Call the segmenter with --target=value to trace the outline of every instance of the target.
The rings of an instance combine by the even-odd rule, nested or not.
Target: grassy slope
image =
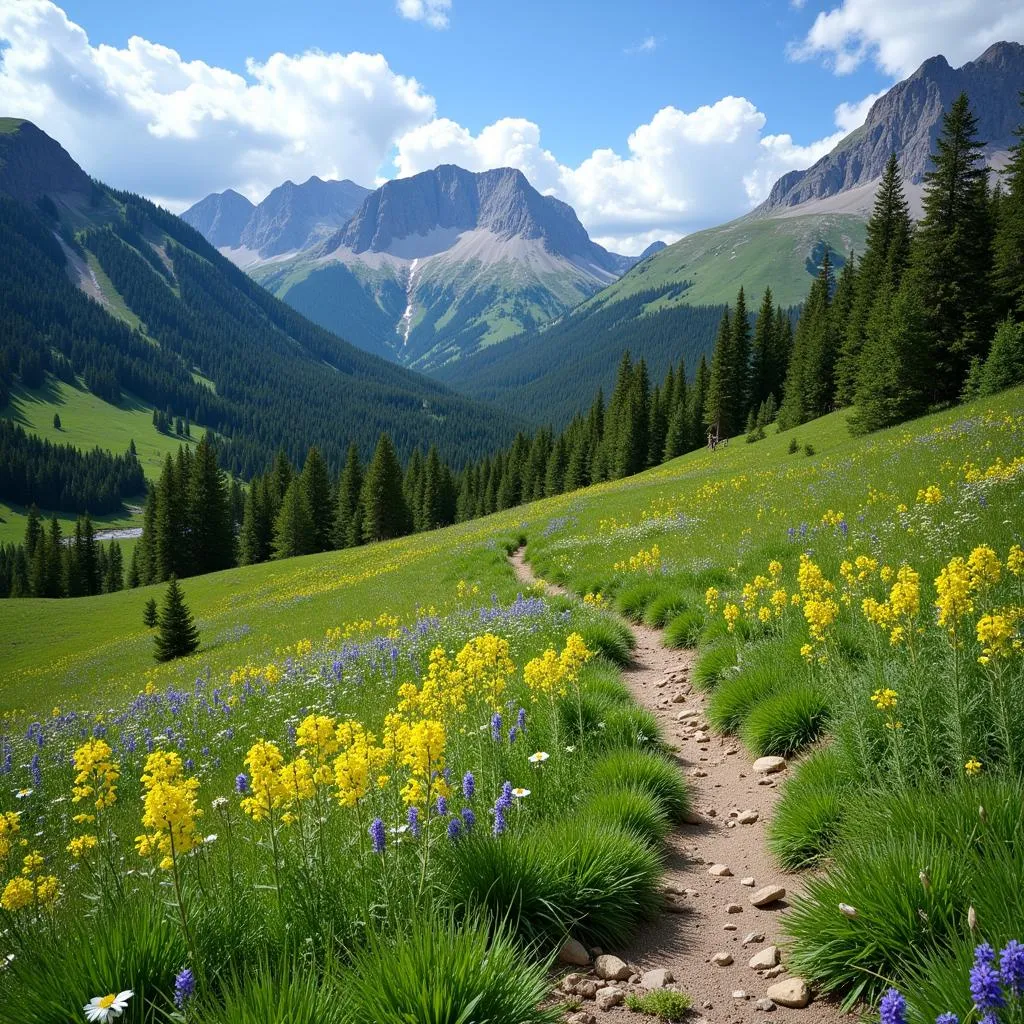
[[[749,295],[760,295],[766,285],[770,285],[777,301],[785,307],[803,302],[811,279],[803,263],[818,240],[826,240],[831,248],[845,255],[864,250],[865,220],[851,215],[833,214],[773,219],[743,219],[690,235],[647,260],[587,303],[613,303],[643,290],[673,286],[689,280],[693,285],[671,302],[701,305],[732,303],[741,283]],[[661,303],[653,303],[650,310],[660,309]]]
[[[158,477],[165,454],[177,452],[181,439],[158,432],[152,425],[152,408],[129,395],[124,396],[120,404],[113,406],[83,388],[77,388],[49,377],[47,385],[40,389],[13,388],[10,404],[0,410],[0,416],[12,419],[30,432],[54,443],[73,444],[84,451],[98,447],[117,453],[125,452],[133,439],[147,479]],[[19,506],[0,504],[0,543],[19,542],[24,538],[25,512]],[[99,528],[138,525],[130,515],[104,517],[97,521]],[[192,426],[192,439],[197,442],[204,432],[202,427]],[[67,525],[74,523],[74,516],[59,516],[67,533]],[[52,423],[55,412],[61,418],[61,429],[57,430]]]
[[[366,548],[243,568],[184,582],[185,594],[202,630],[204,645],[195,657],[158,669],[158,680],[185,682],[208,669],[218,673],[347,621],[387,612],[404,615],[423,605],[443,605],[459,577],[480,581],[484,593],[514,594],[514,582],[501,555],[500,540],[525,530],[540,568],[583,589],[612,576],[612,563],[656,542],[666,557],[727,568],[757,546],[774,545],[786,550],[786,527],[817,521],[828,507],[853,509],[864,501],[869,481],[911,504],[918,489],[942,477],[938,467],[951,453],[943,443],[918,444],[912,439],[990,408],[1001,414],[1022,407],[1024,391],[1018,390],[989,401],[954,410],[861,441],[850,437],[841,412],[790,432],[818,450],[814,458],[786,453],[791,434],[774,434],[754,446],[737,441],[713,455],[701,450],[634,478],[601,485],[455,527]],[[0,605],[5,626],[0,643],[0,709],[33,711],[53,704],[95,702],[139,690],[152,663],[150,638],[141,625],[142,606],[160,587],[93,598],[57,601],[21,600]],[[685,506],[688,517],[684,522],[665,513]],[[642,521],[645,508],[659,514]]]

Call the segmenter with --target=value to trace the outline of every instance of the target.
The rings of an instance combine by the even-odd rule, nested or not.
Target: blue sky
[[[138,190],[178,212],[210,192],[232,187],[257,201],[284,179],[348,177],[366,185],[451,162],[476,170],[506,165],[519,167],[537,188],[571,203],[594,239],[627,254],[740,215],[758,204],[781,173],[811,164],[863,121],[875,97],[937,52],[959,66],[999,39],[1024,40],[1024,5],[1018,0],[653,0],[515,0],[172,0],[0,0],[0,115],[27,116],[60,141],[89,172],[117,187]]]

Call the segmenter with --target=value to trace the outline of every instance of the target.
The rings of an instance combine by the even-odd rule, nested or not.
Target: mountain
[[[439,372],[438,377],[469,394],[496,402],[508,410],[533,410],[536,417],[562,422],[584,407],[598,385],[607,386],[611,371],[599,354],[614,362],[616,346],[648,359],[653,373],[666,364],[665,341],[667,331],[678,331],[678,349],[692,374],[701,350],[710,353],[711,343],[701,311],[732,303],[741,284],[746,290],[748,306],[756,306],[767,284],[779,305],[790,307],[802,303],[827,247],[837,268],[865,246],[866,222],[879,176],[890,153],[896,151],[905,177],[908,196],[919,210],[922,183],[943,113],[961,91],[966,91],[977,118],[988,164],[1000,168],[1024,115],[1017,97],[1024,88],[1024,45],[1004,42],[993,45],[976,60],[954,70],[943,57],[933,57],[874,103],[865,122],[811,168],[783,175],[760,207],[735,221],[693,234],[644,258],[620,278],[546,329],[525,332],[494,351],[478,353]],[[559,403],[553,381],[559,380],[565,400]]]
[[[262,239],[255,226],[277,193],[312,195],[311,183],[324,188],[350,186],[350,182],[307,182],[303,187],[287,184],[269,195],[237,238],[216,240],[210,232],[209,196],[184,215],[232,260],[303,314],[372,352],[417,368],[430,369],[560,316],[635,265],[639,259],[610,253],[590,239],[571,207],[534,189],[520,171],[505,167],[476,174],[450,164],[388,183],[371,193],[363,192],[360,205],[328,234],[323,216],[299,221],[297,204],[280,204],[272,219],[280,232],[272,244]]]
[[[255,206],[231,189],[205,198],[182,214],[182,218],[198,230],[214,245],[228,254],[237,265],[244,266],[313,247],[348,221],[371,191],[349,180],[327,182],[313,176],[300,186],[288,181],[271,191],[259,205]]]
[[[453,464],[493,451],[510,440],[518,425],[487,407],[456,395],[441,385],[356,348],[308,320],[264,290],[222,255],[186,222],[142,198],[91,181],[59,144],[27,121],[0,121],[0,400],[1,411],[12,388],[45,388],[48,375],[85,387],[117,409],[148,407],[214,430],[225,466],[245,477],[262,470],[282,444],[293,460],[301,460],[308,445],[317,444],[330,464],[339,467],[351,439],[368,455],[380,432],[390,431],[401,454],[435,443]],[[209,218],[210,225],[227,224],[234,202],[229,198]],[[3,414],[18,417],[13,405]]]

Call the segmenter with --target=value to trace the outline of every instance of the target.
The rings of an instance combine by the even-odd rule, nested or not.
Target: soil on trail
[[[714,1024],[768,1019],[772,1021],[833,1022],[845,1019],[836,1005],[815,999],[804,1009],[775,1008],[770,1015],[755,1006],[774,982],[792,977],[784,968],[771,978],[747,965],[749,960],[770,945],[782,945],[781,916],[788,904],[785,898],[759,910],[750,903],[753,894],[767,885],[783,885],[790,894],[800,886],[800,876],[783,873],[775,865],[765,843],[765,829],[786,774],[757,775],[748,752],[735,738],[713,735],[705,724],[705,695],[691,687],[689,679],[696,652],[663,648],[658,630],[629,623],[637,641],[631,664],[622,675],[638,703],[653,712],[689,785],[698,823],[679,825],[668,837],[663,883],[668,909],[646,924],[626,947],[602,950],[620,957],[639,973],[664,967],[673,973],[677,987],[692,998],[694,1015]],[[601,1012],[591,1000],[584,1000],[581,1009],[606,1022],[647,1019],[620,1007]],[[510,558],[518,580],[529,586],[537,580],[520,547]],[[725,865],[732,874],[721,876],[709,874],[712,865]],[[733,962],[721,967],[714,960],[718,954],[729,954]],[[563,588],[547,585],[551,594],[568,594]]]

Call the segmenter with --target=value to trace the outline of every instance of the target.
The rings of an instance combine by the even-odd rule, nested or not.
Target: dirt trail
[[[692,650],[669,650],[660,645],[660,631],[630,623],[637,642],[632,664],[622,674],[637,702],[654,713],[691,788],[693,808],[700,821],[679,826],[669,836],[663,885],[672,908],[646,925],[626,948],[603,950],[618,955],[639,972],[661,968],[671,969],[678,987],[691,996],[695,1013],[711,1024],[744,1023],[756,1018],[778,1021],[831,1022],[843,1019],[836,1005],[815,1001],[802,1010],[777,1007],[770,1015],[755,1008],[771,984],[791,976],[785,969],[770,979],[747,965],[752,956],[783,939],[780,917],[788,903],[783,899],[759,910],[750,903],[751,896],[764,886],[779,884],[791,892],[800,885],[799,876],[785,874],[775,866],[765,844],[765,829],[786,774],[756,775],[749,752],[734,738],[712,735],[706,727],[704,694],[691,688],[689,678],[695,656]],[[645,1020],[621,1007],[601,1012],[587,999],[581,1008],[603,1021]],[[527,586],[537,581],[521,547],[510,559],[518,579]],[[722,877],[709,875],[710,866],[726,864],[732,875]],[[730,954],[734,962],[723,967],[712,962],[718,953]],[[756,822],[739,823],[743,811],[756,811]],[[563,588],[548,585],[551,594],[567,594]],[[743,944],[750,933],[764,937]]]

